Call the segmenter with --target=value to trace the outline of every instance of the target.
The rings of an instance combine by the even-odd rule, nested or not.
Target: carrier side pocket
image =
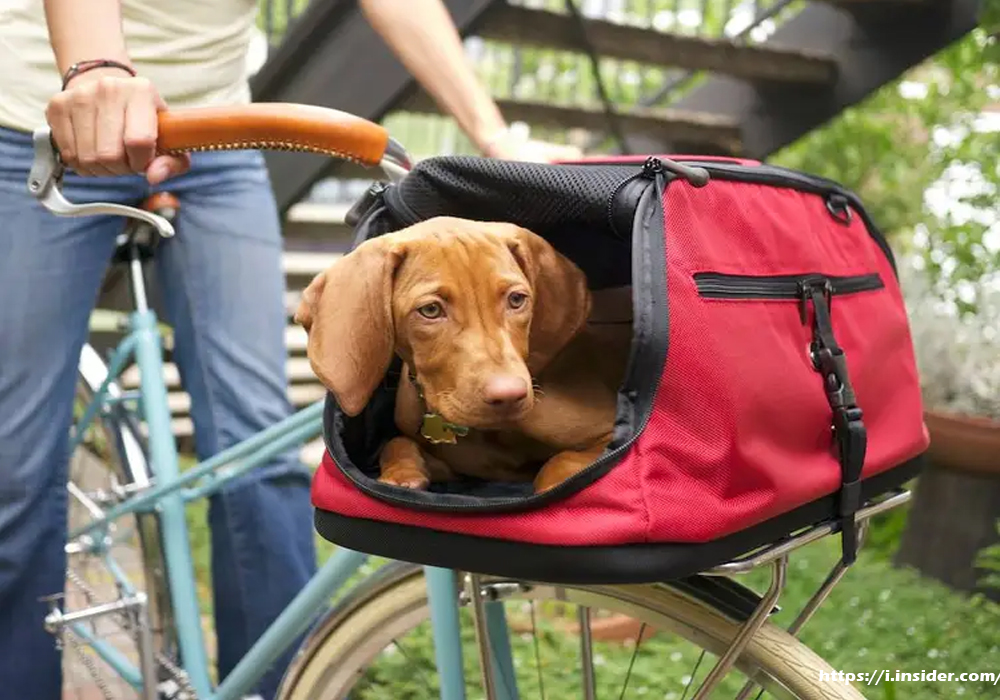
[[[841,471],[841,487],[838,496],[838,519],[843,541],[843,564],[855,562],[858,547],[855,515],[861,504],[861,477],[867,446],[867,432],[849,375],[846,356],[836,339],[830,312],[834,297],[880,290],[886,286],[878,273],[847,276],[836,276],[817,273],[771,276],[740,275],[709,272],[701,272],[693,275],[699,295],[705,298],[736,300],[781,300],[796,301],[801,322],[811,326],[810,355],[814,369],[821,375],[824,389],[832,414],[832,429]]]

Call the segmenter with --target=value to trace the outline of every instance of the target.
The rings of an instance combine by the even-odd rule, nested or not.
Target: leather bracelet
[[[108,67],[117,68],[126,72],[132,77],[136,77],[137,73],[133,68],[121,62],[109,59],[96,59],[78,62],[74,64],[67,70],[62,79],[62,90],[65,90],[71,80],[79,75],[94,69]]]

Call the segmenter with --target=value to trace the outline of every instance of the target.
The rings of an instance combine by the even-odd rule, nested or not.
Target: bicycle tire
[[[381,649],[379,638],[393,639],[401,627],[411,628],[430,617],[425,587],[420,567],[394,563],[363,582],[332,609],[304,643],[294,664],[287,672],[278,697],[282,700],[328,700],[345,697],[365,666],[369,649]],[[667,629],[715,654],[722,653],[739,629],[740,623],[708,603],[685,594],[667,584],[638,584],[634,585],[559,587],[563,601],[602,601],[607,609],[628,614],[659,629]],[[736,664],[736,668],[778,696],[809,700],[864,700],[856,689],[843,683],[822,683],[820,673],[834,671],[820,656],[783,630],[768,621],[752,639]],[[484,583],[494,579],[484,576]]]

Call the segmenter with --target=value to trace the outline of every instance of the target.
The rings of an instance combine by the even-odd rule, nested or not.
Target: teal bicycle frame
[[[151,484],[135,491],[91,521],[69,533],[69,541],[104,557],[107,567],[127,595],[136,591],[122,569],[114,562],[103,536],[115,520],[130,514],[155,511],[160,519],[163,557],[176,631],[179,654],[191,685],[200,700],[238,700],[250,691],[270,665],[320,617],[332,597],[365,563],[369,555],[339,548],[281,613],[217,688],[212,687],[200,616],[185,511],[186,503],[212,495],[240,476],[282,452],[322,434],[322,400],[182,473],[179,467],[177,443],[172,431],[163,372],[162,337],[155,312],[147,307],[141,265],[134,249],[131,270],[136,310],[129,316],[125,335],[109,359],[107,375],[76,424],[72,447],[76,446],[95,417],[110,404],[130,398],[108,390],[133,359],[140,373],[138,410],[148,427],[148,457],[154,479]],[[442,700],[465,700],[465,687],[460,636],[456,576],[452,570],[424,567]],[[141,220],[168,236],[174,233],[168,221],[139,209],[108,204],[75,205],[64,200],[59,189],[61,174],[46,128],[35,132],[35,162],[29,177],[29,189],[48,209],[60,215],[119,214]],[[502,601],[486,601],[485,624],[492,668],[482,671],[504,679],[497,691],[500,700],[517,700],[506,622]],[[93,636],[80,621],[68,624],[109,666],[147,698],[156,698],[156,678],[145,675],[111,645]],[[383,169],[395,180],[407,169],[397,163],[383,163]]]

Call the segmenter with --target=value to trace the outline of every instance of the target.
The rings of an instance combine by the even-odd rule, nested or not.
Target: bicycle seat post
[[[131,221],[126,226],[126,230],[123,236],[127,238],[127,256],[129,267],[129,284],[134,310],[143,313],[149,310],[146,292],[144,274],[139,246],[136,240],[136,234],[142,232],[135,230],[144,228],[148,225],[141,222]]]
[[[144,220],[130,218],[118,240],[118,250],[115,257],[118,261],[127,263],[129,268],[129,284],[135,312],[143,313],[149,310],[143,266],[144,262],[152,257],[162,235],[158,229]],[[175,197],[168,193],[158,193],[145,200],[142,205],[142,209],[153,213],[172,223],[179,208],[179,203]]]

